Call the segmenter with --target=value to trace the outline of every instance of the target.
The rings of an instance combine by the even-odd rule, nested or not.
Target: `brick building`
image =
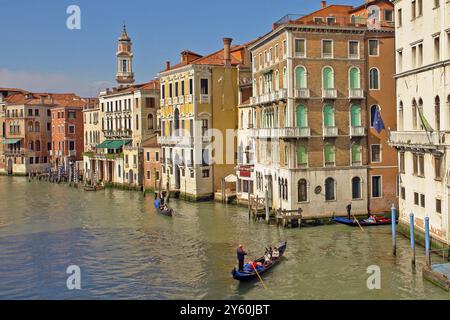
[[[144,186],[146,190],[156,190],[163,187],[160,183],[161,183],[161,164],[160,160],[161,150],[161,146],[157,142],[157,138],[156,134],[150,138],[142,144],[143,152],[143,166],[144,182]]]
[[[346,206],[351,202],[354,214],[365,214],[369,211],[384,212],[389,210],[391,205],[397,202],[396,182],[397,174],[397,162],[394,150],[387,145],[386,130],[373,127],[377,117],[383,119],[386,128],[395,126],[395,99],[393,78],[395,57],[394,51],[393,5],[388,0],[374,0],[357,7],[341,5],[327,5],[324,0],[320,10],[307,15],[287,15],[274,24],[272,31],[262,37],[250,48],[253,59],[253,96],[250,100],[254,127],[250,135],[254,140],[255,170],[254,191],[261,199],[267,189],[271,208],[296,209],[301,206],[305,215],[326,216],[344,214]]]

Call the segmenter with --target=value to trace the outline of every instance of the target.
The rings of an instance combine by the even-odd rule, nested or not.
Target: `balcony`
[[[323,136],[326,137],[337,137],[338,135],[338,127],[334,126],[330,126],[328,127],[324,127],[323,130]]]
[[[160,99],[160,106],[164,106],[165,104],[165,99]]]
[[[393,131],[389,133],[389,137],[388,141],[391,146],[397,147],[433,149],[438,149],[443,146],[447,146],[450,145],[446,142],[450,140],[450,132],[437,132],[415,131]]]
[[[167,105],[172,105],[172,98],[167,98]]]
[[[5,156],[9,157],[16,156],[24,156],[25,154],[25,150],[23,149],[19,149],[21,150],[4,150],[4,152],[3,152]]]
[[[366,131],[365,127],[359,126],[351,126],[350,129],[350,136],[353,137],[362,137],[366,136]]]
[[[337,89],[323,89],[322,92],[322,98],[325,99],[336,99],[337,97]]]
[[[179,98],[178,96],[178,100],[179,104],[184,104],[185,101],[184,96],[180,96]]]
[[[303,138],[309,138],[311,135],[311,131],[309,127],[297,128],[299,127],[293,127],[291,128],[284,128],[276,129],[279,133],[278,132],[278,137],[283,139],[287,139],[292,138],[292,139]]]
[[[361,89],[349,89],[349,98],[352,99],[364,99],[364,91]]]
[[[193,101],[193,96],[192,95],[188,95],[187,98],[187,103],[192,103]]]
[[[206,94],[200,94],[200,103],[205,104],[209,104],[210,102],[210,96]]]
[[[76,155],[76,150],[69,150],[69,157],[75,157]]]
[[[281,100],[286,100],[287,98],[287,89],[280,89],[280,90],[269,93],[264,94],[259,96],[255,96],[250,98],[250,102],[252,105],[267,104],[275,102]]]
[[[296,89],[295,92],[295,98],[300,99],[309,99],[310,97],[310,90],[308,89]]]
[[[178,97],[174,97],[172,100],[172,103],[175,104],[173,105],[178,104]]]
[[[157,139],[157,143],[163,145],[173,145],[188,146],[192,146],[193,144],[193,137],[187,136],[158,136]]]

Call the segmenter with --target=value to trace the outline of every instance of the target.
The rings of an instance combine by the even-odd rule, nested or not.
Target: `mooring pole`
[[[416,263],[415,241],[415,234],[414,217],[414,213],[411,213],[410,216],[410,232],[411,250],[411,262],[414,267],[415,267]]]
[[[269,213],[269,192],[267,187],[266,186],[265,195],[265,203],[266,219],[267,223],[269,223],[270,216]]]
[[[396,256],[396,210],[395,205],[392,205],[391,213],[392,225],[392,243],[393,255]]]
[[[425,242],[426,256],[426,260],[427,266],[431,266],[430,246],[430,240],[429,221],[429,217],[426,217],[425,220]]]

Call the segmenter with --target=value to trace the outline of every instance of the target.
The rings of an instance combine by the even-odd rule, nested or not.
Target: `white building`
[[[449,1],[444,0],[430,0],[424,1],[394,0],[396,17],[396,34],[397,70],[396,74],[398,131],[391,132],[389,141],[398,151],[400,174],[400,223],[408,226],[410,213],[415,213],[415,225],[418,230],[424,231],[424,217],[429,216],[432,238],[446,244],[450,244],[449,223],[449,194],[450,182],[449,178],[450,160],[449,156],[450,146],[450,19]]]

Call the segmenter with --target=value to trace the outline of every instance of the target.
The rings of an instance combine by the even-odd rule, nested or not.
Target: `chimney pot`
[[[327,2],[324,0],[321,1],[322,9],[327,7]]]
[[[166,70],[170,70],[171,66],[170,61],[166,61]]]
[[[231,48],[232,38],[223,38],[224,48],[224,63],[226,67],[232,66],[231,65]]]

